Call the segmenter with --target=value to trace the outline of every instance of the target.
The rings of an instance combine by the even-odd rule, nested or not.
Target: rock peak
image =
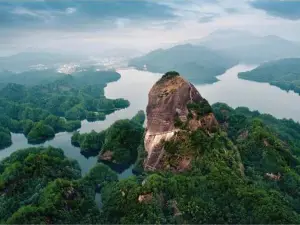
[[[145,169],[154,170],[161,168],[161,160],[165,154],[164,149],[163,142],[171,139],[180,131],[191,131],[203,128],[209,132],[217,126],[217,122],[208,103],[200,94],[194,86],[179,75],[179,73],[173,71],[165,74],[151,89],[148,96],[147,115],[147,126],[144,145],[148,155],[144,165]]]

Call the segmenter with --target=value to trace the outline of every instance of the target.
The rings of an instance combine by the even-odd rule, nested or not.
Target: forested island
[[[81,134],[78,132],[74,133],[71,139],[72,144],[76,146],[80,147],[82,154],[93,156],[98,155],[99,159],[100,160],[118,168],[122,171],[127,168],[136,161],[138,152],[138,147],[142,144],[141,142],[144,131],[143,124],[145,120],[145,114],[143,111],[139,111],[131,120],[126,119],[117,121],[111,125],[108,129],[98,133],[94,131],[85,134]]]
[[[284,90],[289,91],[291,90],[299,94],[300,94],[300,58],[286,58],[288,59],[283,59],[275,61],[268,62],[261,65],[255,69],[251,71],[247,72],[239,73],[239,78],[249,80],[260,82],[265,82],[278,87]]]
[[[35,78],[38,73],[34,71],[31,78],[36,82],[30,82],[30,73],[26,72],[19,74],[9,74],[5,77],[1,77],[3,87],[0,91],[0,127],[15,133],[24,133],[30,143],[41,143],[54,137],[55,133],[65,131],[70,132],[76,130],[81,127],[81,120],[87,119],[88,121],[105,120],[105,116],[119,109],[125,108],[129,106],[129,101],[122,99],[107,99],[104,94],[104,89],[108,82],[116,81],[120,78],[120,74],[112,71],[96,71],[92,69],[89,69],[78,72],[76,72],[71,75],[62,74],[58,77],[57,73],[48,71],[39,71],[40,77],[45,77],[37,79],[43,84],[37,84]],[[2,130],[1,138],[7,140],[8,136]],[[10,83],[15,80],[19,77],[18,83]],[[5,141],[2,147],[6,147],[8,142]],[[28,78],[24,82],[23,75]]]

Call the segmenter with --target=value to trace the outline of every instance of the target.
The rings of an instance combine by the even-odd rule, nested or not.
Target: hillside
[[[198,40],[190,40],[191,43],[206,47],[229,57],[234,58],[241,63],[245,63],[256,64],[264,62],[283,58],[300,57],[300,46],[299,44],[282,38],[274,35],[264,36],[257,36],[252,34],[248,32],[235,30],[219,30],[212,33],[206,37],[202,39]]]
[[[300,58],[291,58],[289,59],[284,59],[265,63],[253,70],[248,72],[244,72],[239,74],[239,78],[249,80],[260,82],[266,82],[287,91],[291,90],[296,92],[296,93],[300,94]]]
[[[195,46],[188,44],[186,45],[180,45],[167,49],[161,49],[151,52],[144,56],[134,59],[129,62],[129,66],[133,66],[139,69],[144,69],[145,64],[148,71],[159,73],[164,73],[167,71],[172,70],[177,71],[190,81],[196,84],[211,83],[216,82],[217,80],[216,76],[223,74],[227,70],[237,63],[228,57],[225,57],[218,53],[205,47]]]
[[[168,72],[152,88],[149,93],[149,102],[147,108],[147,126],[143,138],[126,133],[126,126],[118,126],[130,121],[116,122],[109,130],[109,139],[105,135],[93,133],[79,137],[79,143],[85,150],[89,150],[88,144],[94,149],[94,142],[100,145],[109,141],[110,150],[121,155],[135,156],[138,150],[138,158],[135,169],[138,175],[121,180],[117,180],[116,176],[109,168],[99,164],[84,177],[71,180],[68,176],[63,182],[59,179],[49,183],[41,183],[45,188],[32,198],[32,190],[25,196],[17,195],[29,205],[23,206],[16,205],[4,211],[4,222],[17,223],[26,218],[26,223],[39,223],[44,221],[70,223],[76,219],[76,223],[95,223],[118,224],[130,223],[149,224],[159,223],[166,224],[273,224],[300,223],[299,203],[300,199],[299,183],[300,185],[299,136],[300,124],[290,120],[279,120],[269,115],[261,114],[243,107],[233,109],[225,104],[219,103],[211,106],[191,84],[175,72]],[[53,170],[46,162],[35,167],[34,154],[30,157],[20,151],[4,161],[0,167],[2,183],[2,190],[19,190],[26,187],[28,181],[20,186],[13,186],[13,182],[8,182],[8,177],[13,177],[18,161],[22,162],[26,156],[26,163],[21,163],[25,174],[32,172],[38,179],[44,164],[49,172]],[[95,187],[101,194],[101,209],[95,210],[93,201],[86,202],[84,207],[78,202],[90,199]],[[134,141],[135,151],[129,151],[120,146]],[[5,203],[6,208],[13,196],[5,194],[0,204]],[[43,157],[52,160],[54,151],[47,152],[42,151]],[[49,196],[54,196],[56,207],[51,208],[52,204]],[[142,121],[143,117],[141,113],[135,120]],[[69,210],[62,216],[64,205]],[[142,144],[137,148],[138,138]],[[89,143],[84,144],[88,139]]]

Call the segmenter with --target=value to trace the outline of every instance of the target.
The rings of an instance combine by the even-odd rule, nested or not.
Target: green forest
[[[278,87],[284,90],[289,91],[291,90],[299,94],[300,94],[300,58],[286,58],[288,59],[283,59],[275,61],[268,62],[261,65],[252,71],[239,73],[239,78],[260,82],[266,82],[270,84]]]
[[[71,141],[74,146],[80,147],[82,153],[86,155],[98,156],[100,160],[105,161],[109,163],[118,165],[124,169],[128,167],[136,161],[138,152],[137,150],[141,142],[144,132],[143,124],[145,120],[145,114],[143,111],[139,111],[131,120],[126,119],[117,121],[111,125],[108,129],[98,133],[94,131],[84,134],[80,134],[79,132],[75,132],[72,137]]]
[[[30,83],[30,79],[36,82],[37,72],[33,71],[30,75],[28,71],[17,75],[12,73],[5,76],[1,76],[1,81],[4,85],[0,91],[0,128],[1,126],[0,138],[4,140],[1,144],[0,148],[8,147],[10,137],[7,131],[25,134],[29,143],[41,143],[54,137],[55,133],[65,131],[70,132],[76,130],[81,127],[81,120],[87,119],[88,121],[105,120],[105,116],[119,109],[125,108],[129,106],[129,101],[122,99],[107,99],[104,95],[104,89],[108,82],[116,81],[121,77],[118,73],[110,71],[95,71],[91,68],[80,72],[76,72],[71,75],[65,75],[47,71],[39,71],[39,76],[45,79],[39,78],[40,84]],[[19,83],[10,83],[15,80],[19,75]],[[23,76],[27,78],[25,83],[21,84]]]
[[[290,224],[300,223],[300,194],[299,187],[300,183],[299,138],[300,124],[290,120],[280,119],[241,107],[233,109],[225,104],[219,103],[211,106],[220,124],[220,128],[213,131],[209,134],[204,130],[184,131],[186,146],[171,139],[165,150],[171,155],[178,154],[174,150],[179,149],[181,153],[193,155],[191,170],[179,173],[171,173],[167,171],[148,172],[140,170],[138,175],[119,181],[117,174],[106,165],[99,163],[82,178],[78,163],[65,157],[62,150],[51,148],[31,148],[18,151],[0,162],[0,191],[1,223],[15,224],[20,223],[105,223],[109,224],[130,223],[201,224],[224,223],[238,224],[247,223]],[[80,134],[73,138],[73,142],[80,140],[77,144],[87,146],[83,149],[99,152],[101,146],[97,141],[101,139],[102,147],[109,141],[108,145],[115,149],[124,148],[119,145],[134,138],[126,134],[127,123],[132,123],[133,128],[142,127],[144,117],[141,112],[131,120],[122,120],[115,123],[107,130],[100,133]],[[135,140],[131,146],[135,146],[135,151],[128,151],[129,155],[142,154],[144,150]],[[101,208],[97,207],[94,199],[96,192],[101,194]],[[88,143],[84,143],[88,135],[92,136]],[[142,141],[142,137],[134,136],[137,140]],[[91,148],[85,144],[91,144]]]

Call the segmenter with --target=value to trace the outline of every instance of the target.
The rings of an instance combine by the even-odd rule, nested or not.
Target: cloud
[[[77,9],[72,7],[68,7],[68,9],[67,7],[65,11],[66,13],[67,14],[72,14],[76,12],[77,10]]]
[[[21,51],[28,49],[38,49],[46,51],[62,51],[83,54],[105,54],[107,49],[130,48],[145,51],[173,45],[191,39],[199,39],[218,29],[231,29],[246,30],[259,35],[277,35],[287,38],[299,40],[300,34],[299,26],[300,20],[288,20],[272,16],[252,5],[259,0],[252,1],[249,5],[249,0],[21,0],[17,1],[7,0],[0,0],[0,52]]]
[[[76,28],[85,26],[87,24],[95,24],[98,26],[102,23],[113,21],[116,19],[121,18],[139,21],[150,20],[165,20],[174,18],[173,10],[168,6],[151,1],[141,0],[100,0],[96,1],[76,0],[67,0],[61,1],[45,0],[41,1],[25,0],[24,1],[0,2],[0,25],[7,27],[14,27],[27,25],[29,21],[32,27],[49,28]],[[34,16],[36,20],[32,20]]]
[[[201,23],[206,23],[214,21],[216,18],[221,17],[219,16],[221,15],[212,13],[208,13],[206,14],[205,14],[202,16],[201,17],[198,21]]]
[[[286,19],[295,20],[299,20],[300,18],[300,1],[296,0],[255,0],[250,2],[250,5],[254,7],[255,8],[266,11],[269,15],[281,17]]]

